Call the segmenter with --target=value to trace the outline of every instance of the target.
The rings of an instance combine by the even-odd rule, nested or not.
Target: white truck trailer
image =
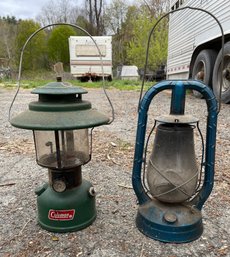
[[[102,72],[101,61],[100,56],[98,50],[93,41],[90,37],[86,36],[71,36],[69,39],[70,64],[70,69],[73,76],[82,80],[82,81],[95,80],[102,78]],[[112,36],[94,36],[93,38],[96,42],[100,50],[102,56],[104,76],[109,80],[113,79],[112,78]]]
[[[201,80],[213,89],[214,93],[218,98],[220,86],[220,77],[223,76],[222,99],[224,103],[230,103],[230,0],[224,0],[219,1],[215,0],[170,0],[170,9],[173,10],[187,6],[202,8],[210,12],[217,17],[223,28],[225,37],[224,54],[224,69],[223,74],[220,68],[222,60],[221,55],[221,32],[219,27],[215,20],[209,15],[203,12],[187,9],[170,14],[169,21],[168,59],[167,60],[167,79],[187,79],[189,78]]]

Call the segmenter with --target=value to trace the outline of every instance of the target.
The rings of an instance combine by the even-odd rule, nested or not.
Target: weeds
[[[114,80],[110,82],[105,81],[105,84],[106,88],[111,89],[113,88],[121,90],[140,90],[141,86],[141,81],[136,81],[118,80]],[[21,80],[20,82],[21,88],[26,89],[32,89],[38,87],[43,86],[48,83],[53,81],[55,80],[43,80],[40,79],[36,80]],[[75,86],[78,86],[86,88],[101,88],[103,85],[102,81],[98,82],[81,82],[77,80],[68,80],[65,82],[68,82]],[[2,80],[4,81],[0,81],[0,86],[6,88],[14,88],[18,85],[16,80]],[[152,82],[146,82],[145,85],[145,90],[146,90],[156,83]]]
[[[20,82],[21,86],[21,88],[27,89],[31,89],[42,86],[50,82],[55,81],[55,74],[51,72],[40,70],[42,71],[30,72],[24,72],[22,78]],[[105,81],[105,86],[110,89],[114,88],[120,90],[140,90],[142,82],[140,80],[136,81],[132,80],[123,80],[113,79],[111,82]],[[64,80],[66,79],[63,80],[70,83],[73,85],[82,87],[87,88],[100,88],[104,85],[102,81],[94,82],[80,82],[79,80],[75,79],[70,79]],[[17,85],[17,80],[15,79],[2,79],[4,80],[0,80],[0,87],[8,88],[15,88]],[[145,90],[146,90],[156,83],[154,82],[145,82]]]

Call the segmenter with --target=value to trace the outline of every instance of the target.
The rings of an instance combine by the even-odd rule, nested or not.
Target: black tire
[[[110,83],[112,80],[112,76],[110,74],[107,79]]]
[[[84,77],[80,77],[80,81],[83,82],[88,82],[90,78],[87,76],[82,76]]]
[[[219,99],[220,89],[220,81],[221,75],[223,76],[223,80],[221,96],[221,101],[224,103],[230,103],[230,42],[229,42],[224,45],[224,62],[223,73],[221,70],[222,53],[221,49],[217,57],[214,68],[213,73],[213,91],[217,99]]]
[[[202,50],[198,55],[194,63],[192,73],[192,79],[198,80],[203,82],[205,84],[211,88],[212,88],[212,80],[213,70],[215,62],[217,56],[217,52],[212,49],[204,49],[206,50]],[[202,94],[194,90],[193,93],[197,98],[202,98]]]

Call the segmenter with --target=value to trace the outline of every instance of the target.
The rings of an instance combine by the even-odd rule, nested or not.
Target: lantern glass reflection
[[[90,158],[89,154],[89,150],[88,129],[81,129],[79,130],[70,130],[62,131],[64,130],[54,131],[34,131],[34,138],[36,150],[37,163],[42,166],[47,167],[53,169],[62,169],[74,167],[85,164]]]
[[[174,203],[182,202],[190,198],[194,193],[196,189],[198,178],[198,170],[195,153],[194,146],[193,127],[189,125],[176,124],[160,124],[157,128],[153,149],[147,168],[147,180],[150,192],[154,197],[163,202]]]

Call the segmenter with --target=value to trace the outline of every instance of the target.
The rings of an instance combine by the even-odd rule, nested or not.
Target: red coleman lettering
[[[48,214],[48,218],[51,220],[55,220],[64,221],[73,220],[75,214],[75,210],[74,209],[68,210],[56,210],[50,209]]]

